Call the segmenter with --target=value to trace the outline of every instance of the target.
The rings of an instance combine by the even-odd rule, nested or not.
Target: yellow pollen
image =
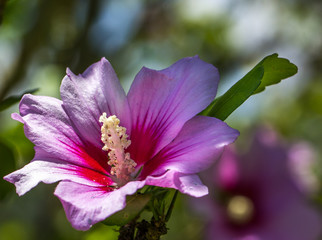
[[[130,154],[125,152],[125,150],[131,143],[131,141],[127,139],[126,128],[119,126],[120,120],[114,115],[107,117],[105,112],[99,117],[99,122],[103,123],[101,130],[101,139],[104,144],[103,149],[104,151],[108,151],[109,160],[108,163],[111,167],[110,174],[116,176],[117,182],[122,185],[127,182],[130,178],[130,174],[134,172],[137,164],[130,158]]]
[[[244,196],[238,195],[233,197],[229,200],[227,207],[227,213],[230,219],[235,223],[240,224],[244,224],[250,221],[252,218],[254,214],[254,206],[252,201],[248,198]]]

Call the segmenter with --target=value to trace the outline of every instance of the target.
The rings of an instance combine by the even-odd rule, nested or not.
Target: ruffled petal
[[[104,57],[100,61],[90,66],[83,74],[75,75],[67,68],[67,76],[63,79],[61,87],[61,97],[63,101],[63,106],[65,110],[70,118],[78,133],[85,142],[89,142],[96,147],[101,147],[101,124],[99,123],[99,119],[103,112],[106,112],[107,116],[116,115],[121,121],[120,125],[127,128],[127,134],[130,135],[131,120],[129,108],[125,93],[110,63]]]
[[[58,184],[54,194],[59,198],[63,205],[67,218],[75,229],[80,230],[88,230],[92,225],[105,219],[111,215],[123,209],[126,204],[126,195],[134,194],[136,191],[144,186],[144,181],[134,181],[129,183],[117,190],[111,191],[105,187],[94,187],[71,182],[63,181]]]
[[[74,165],[61,162],[50,162],[37,160],[28,164],[22,168],[4,177],[4,179],[16,185],[16,193],[20,196],[24,194],[34,187],[40,182],[45,182],[43,183],[50,184],[62,180],[68,180],[79,183],[84,184],[91,186],[108,186],[113,184],[113,181],[107,176],[95,171],[89,169]]]
[[[185,122],[197,114],[207,106],[214,98],[216,94],[219,77],[217,69],[210,64],[204,62],[197,57],[185,58],[177,62],[168,68],[161,71],[157,71],[144,68],[137,74],[128,94],[128,98],[132,114],[132,134],[131,139],[132,143],[130,147],[131,156],[139,165],[143,164],[174,139],[181,129]]]
[[[204,116],[196,116],[187,122],[174,140],[157,154],[155,158],[151,159],[144,167],[141,175],[144,176],[155,174],[159,174],[169,169],[172,169],[182,173],[191,174],[199,172],[209,167],[221,153],[224,147],[225,146],[235,141],[239,134],[237,130],[231,128],[225,123],[218,119]]]
[[[183,174],[182,173],[171,170],[169,171],[168,171],[164,174],[160,176],[154,177],[156,176],[150,176],[145,179],[146,185],[150,185],[169,188],[173,188],[179,190],[182,194],[187,194],[194,197],[200,197],[204,196],[208,194],[208,188],[203,184],[198,176],[194,174],[193,175]]]
[[[107,156],[101,148],[96,148],[93,146],[84,144],[75,131],[70,120],[62,107],[62,101],[54,98],[41,96],[35,96],[27,94],[22,99],[20,103],[20,116],[17,114],[13,114],[13,118],[18,120],[24,123],[25,134],[29,140],[35,144],[35,155],[34,159],[38,159],[50,161],[56,161],[58,160],[99,171],[105,173],[108,168],[107,161]]]

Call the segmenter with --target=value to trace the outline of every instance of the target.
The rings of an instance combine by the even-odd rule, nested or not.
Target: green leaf
[[[264,68],[260,65],[258,65],[255,67],[240,80],[235,84],[224,94],[218,98],[213,101],[213,102],[200,114],[218,118],[219,119],[224,120],[236,109],[244,102],[249,98],[258,87],[264,74]]]
[[[254,93],[255,94],[265,90],[266,86],[267,86],[279,83],[282,79],[285,79],[292,76],[296,74],[298,70],[297,66],[292,63],[287,59],[282,58],[278,58],[278,54],[274,54],[269,56],[263,59],[262,64],[264,68],[264,75],[260,85],[256,90]]]
[[[0,102],[0,112],[6,109],[19,102],[23,95],[29,93],[30,93],[30,94],[35,92],[39,90],[37,87],[36,89],[34,89],[28,90],[19,95],[17,95],[11,96],[7,98]]]
[[[122,226],[128,223],[138,216],[144,208],[151,198],[151,194],[135,194],[137,195],[128,196],[127,199],[126,207],[122,210],[112,215],[102,222],[103,223],[107,225],[114,226],[112,225]]]
[[[215,117],[219,119],[224,120],[244,102],[252,95],[260,92],[264,90],[268,86],[280,82],[281,80],[291,76],[297,73],[297,67],[286,59],[282,58],[278,58],[278,54],[273,54],[266,57],[260,62],[249,72],[240,80],[235,84],[224,94],[216,99],[204,110],[199,114],[208,116]]]

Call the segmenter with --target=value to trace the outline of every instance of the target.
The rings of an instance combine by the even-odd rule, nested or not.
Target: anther
[[[130,158],[130,154],[124,151],[131,143],[131,141],[127,139],[126,128],[119,126],[120,120],[114,115],[107,117],[105,112],[99,117],[99,122],[103,123],[101,130],[101,139],[104,144],[103,149],[104,151],[108,151],[108,155],[109,159],[108,163],[111,167],[110,174],[115,176],[117,181],[121,184],[125,183],[130,179],[131,173],[133,173],[137,164]]]

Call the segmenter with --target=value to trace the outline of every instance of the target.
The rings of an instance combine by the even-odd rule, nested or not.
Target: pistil
[[[109,159],[108,163],[111,167],[110,172],[111,176],[115,176],[115,181],[118,186],[122,186],[131,179],[131,173],[133,173],[137,164],[131,159],[129,153],[125,151],[131,143],[126,132],[126,128],[119,126],[120,120],[114,115],[107,117],[105,112],[99,117],[99,122],[103,123],[101,130],[101,139],[104,144],[102,149],[108,152]]]

